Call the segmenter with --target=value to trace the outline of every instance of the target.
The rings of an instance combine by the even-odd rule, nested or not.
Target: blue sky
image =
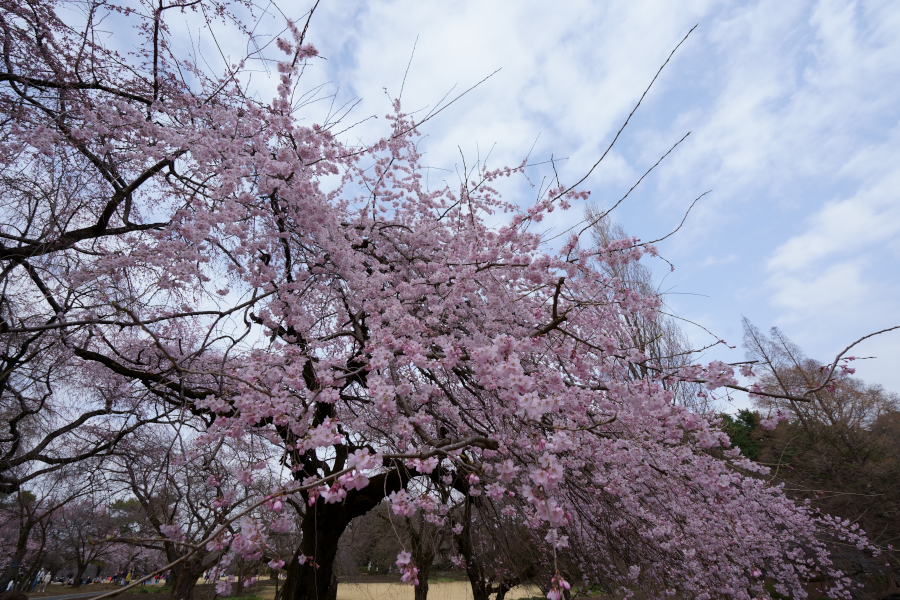
[[[660,245],[663,255],[677,267],[671,274],[665,262],[652,264],[673,310],[739,348],[709,353],[709,359],[741,360],[741,315],[762,329],[777,326],[815,358],[828,360],[852,341],[872,331],[900,324],[900,33],[900,2],[792,1],[739,2],[691,1],[454,2],[321,0],[308,37],[325,57],[308,72],[309,85],[327,81],[338,102],[361,99],[348,122],[390,111],[384,88],[396,98],[416,44],[402,96],[405,110],[433,107],[453,86],[462,91],[499,68],[500,72],[423,127],[427,164],[444,169],[433,174],[455,186],[461,151],[470,162],[490,149],[492,165],[517,165],[534,144],[531,159],[566,158],[557,165],[563,181],[577,181],[601,154],[665,58],[692,26],[699,25],[668,65],[611,154],[585,183],[598,205],[611,205],[686,132],[691,134],[613,215],[630,233],[648,241],[673,230],[695,197],[711,190],[697,205],[680,232]],[[900,331],[867,341],[850,354],[878,357],[858,364],[858,375],[900,393]],[[373,140],[386,130],[384,119],[372,119],[355,128],[347,139]],[[537,193],[522,181],[506,190],[507,198],[526,206]],[[580,206],[544,223],[558,231],[583,218]],[[696,345],[705,345],[711,337],[700,328],[684,326]],[[309,120],[321,122],[329,100],[310,107]],[[287,16],[301,17],[307,4],[278,5]],[[538,166],[529,175],[536,182],[549,173]],[[282,17],[263,19],[273,28]]]

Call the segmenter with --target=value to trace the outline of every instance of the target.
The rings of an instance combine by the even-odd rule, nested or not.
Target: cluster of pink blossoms
[[[414,566],[412,564],[411,560],[412,558],[410,553],[406,551],[401,551],[398,555],[396,562],[396,564],[400,569],[402,575],[401,577],[401,581],[413,585],[418,585],[419,581],[417,577],[418,573],[418,569]]]

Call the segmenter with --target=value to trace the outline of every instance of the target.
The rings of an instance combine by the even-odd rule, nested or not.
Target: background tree
[[[60,534],[61,520],[58,513],[67,506],[76,502],[91,491],[94,482],[90,479],[85,479],[63,469],[57,469],[41,478],[32,480],[30,490],[20,489],[14,493],[0,495],[0,525],[4,532],[1,540],[4,558],[2,574],[0,578],[0,589],[5,589],[12,580],[19,589],[31,572],[36,571],[47,554],[59,554],[64,550],[57,541]]]
[[[443,485],[426,482],[425,489],[418,492],[427,495],[433,494],[437,496],[436,501],[446,508],[447,515],[415,513],[404,518],[403,527],[405,536],[409,544],[410,559],[418,570],[414,594],[415,600],[426,600],[429,588],[428,580],[435,562],[441,560],[442,556],[451,546],[451,522],[446,516],[453,513],[455,507],[450,498],[452,492]]]
[[[642,262],[602,262],[597,265],[598,271],[604,275],[622,282],[627,288],[647,297],[657,297],[663,302],[661,310],[649,320],[638,313],[622,315],[627,320],[629,339],[619,340],[623,347],[634,348],[650,358],[655,366],[664,370],[677,369],[691,364],[695,351],[671,311],[665,304],[665,297],[654,283],[652,271]],[[590,203],[585,210],[585,216],[594,246],[605,247],[615,241],[630,238],[626,230],[612,218],[609,211]],[[688,381],[674,380],[663,380],[663,385],[672,388],[677,402],[698,412],[707,412],[711,407],[711,400],[699,385]],[[649,364],[637,363],[631,366],[631,375],[637,379],[646,377]]]
[[[90,566],[98,566],[98,573],[100,564],[105,563],[111,552],[111,544],[107,538],[114,537],[120,533],[117,520],[112,515],[109,508],[109,498],[104,496],[98,497],[92,494],[84,498],[65,504],[58,512],[56,519],[59,538],[56,541],[64,556],[74,567],[73,589],[80,587],[87,571]]]
[[[386,501],[371,511],[360,517],[354,519],[341,538],[337,561],[338,573],[343,580],[355,583],[361,581],[361,574],[379,576],[398,572],[395,563],[398,554],[404,550],[404,546],[408,547],[404,529],[403,518],[391,515],[390,503]]]
[[[892,548],[900,541],[900,491],[897,484],[900,473],[900,397],[876,385],[868,384],[852,376],[854,370],[846,365],[842,375],[809,395],[810,403],[757,395],[753,401],[764,417],[778,411],[789,417],[773,431],[754,428],[752,444],[759,446],[759,460],[770,467],[772,482],[784,484],[789,494],[806,501],[821,511],[840,517],[864,529],[893,565],[893,577],[897,578],[897,554]],[[805,356],[801,349],[775,327],[768,336],[744,319],[744,342],[748,359],[754,360],[755,381],[761,390],[789,394],[795,390],[816,388],[829,367]],[[880,572],[886,577],[883,561],[872,561],[849,548],[839,547],[845,570],[851,573]]]
[[[145,429],[119,444],[109,472],[110,479],[132,498],[132,502],[140,507],[141,529],[130,532],[120,531],[116,541],[162,552],[171,564],[184,556],[188,558],[173,567],[172,598],[191,600],[198,579],[217,564],[223,555],[222,548],[202,548],[194,554],[188,555],[202,541],[223,526],[233,533],[237,529],[230,526],[229,517],[262,497],[273,485],[269,462],[272,450],[263,440],[223,439],[216,446],[195,448],[183,438],[190,430],[179,431],[172,428],[153,427]],[[289,531],[293,523],[282,518],[278,529]],[[242,591],[243,577],[238,580],[238,593]]]
[[[502,514],[492,502],[481,498],[466,496],[455,516],[458,521],[454,528],[458,566],[463,566],[468,577],[473,596],[477,600],[487,600],[492,597],[503,600],[508,592],[517,586],[539,579],[537,565],[543,563],[552,563],[552,550],[548,555],[540,552],[545,549],[539,539],[537,545],[525,526]],[[546,592],[548,579],[540,581]]]
[[[752,460],[758,460],[760,448],[753,434],[758,432],[760,418],[758,414],[748,409],[741,409],[735,414],[722,413],[721,417],[723,421],[722,429],[729,437],[733,445],[740,448],[743,455]]]

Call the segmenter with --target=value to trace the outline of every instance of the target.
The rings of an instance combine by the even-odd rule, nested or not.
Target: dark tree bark
[[[81,579],[88,566],[87,564],[77,564],[75,576],[73,582],[72,588],[76,589],[80,588],[81,584]]]
[[[45,549],[47,539],[46,522],[42,520],[38,523],[41,535],[41,543],[39,548],[35,555],[35,557],[27,571],[27,581],[32,582],[36,577],[45,559],[46,555]]]
[[[467,497],[464,506],[464,515],[463,530],[457,539],[457,546],[465,561],[465,567],[467,576],[469,580],[474,600],[489,600],[489,583],[482,570],[479,562],[476,558],[472,542],[471,511],[471,500]]]
[[[428,578],[435,556],[435,541],[434,532],[429,530],[428,523],[421,517],[417,526],[413,518],[408,518],[407,522],[412,551],[412,560],[418,571],[418,583],[415,587],[414,594],[415,600],[427,600],[429,586]]]
[[[423,563],[423,567],[419,569],[418,576],[419,584],[415,586],[414,593],[414,600],[427,600],[429,586],[428,585],[428,578],[433,559],[433,555],[431,560]]]
[[[353,519],[365,514],[374,508],[390,493],[403,489],[410,479],[410,474],[404,470],[394,470],[388,473],[373,477],[366,489],[349,491],[344,502],[339,504],[327,504],[320,498],[314,505],[307,508],[301,526],[302,540],[289,564],[285,565],[287,575],[281,600],[334,600],[337,592],[337,579],[333,568],[341,535]],[[300,556],[307,557],[303,565],[299,563]]]
[[[11,580],[15,580],[22,562],[27,552],[27,544],[30,533],[34,523],[30,523],[20,529],[15,551],[9,564],[0,577],[0,590],[5,590]]]
[[[203,573],[205,569],[202,562],[199,560],[188,561],[173,568],[175,579],[170,596],[171,600],[192,600],[195,587],[198,579]]]

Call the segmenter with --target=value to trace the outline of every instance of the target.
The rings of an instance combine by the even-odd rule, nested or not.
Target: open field
[[[397,583],[366,583],[358,584],[342,583],[338,585],[337,600],[413,600],[414,596],[413,586]],[[441,582],[429,583],[428,600],[465,600],[473,598],[470,586],[467,582],[454,581],[452,582]],[[517,600],[534,597],[544,597],[537,587],[524,587],[512,590],[506,597],[511,600]]]
[[[83,594],[91,592],[95,592],[98,594],[117,589],[121,589],[121,586],[110,583],[84,585],[78,588],[74,588],[71,586],[54,583],[47,586],[45,592],[27,592],[28,598],[34,598],[53,597],[63,595]]]
[[[414,587],[401,583],[374,582],[368,583],[340,583],[338,587],[337,600],[414,600]],[[429,600],[467,600],[473,597],[468,581],[440,581],[429,583]],[[95,584],[76,589],[66,586],[54,586],[42,594],[29,593],[29,598],[50,598],[61,595],[93,593],[98,595],[119,587],[114,585]],[[141,600],[168,600],[168,593],[154,593],[154,587],[148,586],[142,589],[148,591],[127,593],[121,597],[131,600],[136,596]],[[506,597],[510,600],[519,600],[535,597],[543,597],[538,588],[533,586],[514,589]],[[275,590],[274,585],[248,590],[246,599],[273,600]],[[212,590],[201,584],[196,591],[199,598],[206,598]],[[228,600],[239,600],[239,596]]]

